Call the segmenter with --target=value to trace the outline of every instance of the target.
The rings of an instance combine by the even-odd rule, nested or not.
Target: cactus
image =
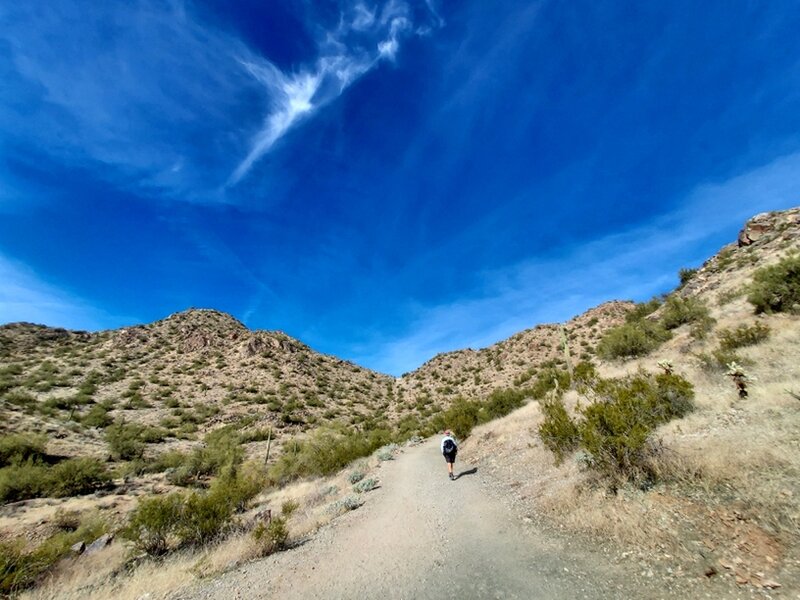
[[[754,378],[748,375],[740,365],[739,365],[734,361],[727,365],[728,367],[728,371],[726,375],[731,377],[738,391],[739,398],[748,398],[748,385],[754,381]]]

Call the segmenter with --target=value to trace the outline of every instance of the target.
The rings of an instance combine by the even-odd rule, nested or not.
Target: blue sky
[[[644,299],[675,286],[679,267],[695,266],[735,236],[743,221],[754,213],[800,205],[800,9],[795,2],[679,2],[403,0],[317,2],[244,0],[93,2],[78,0],[35,1],[4,4],[0,14],[0,322],[25,321],[94,330],[152,321],[191,306],[222,309],[256,329],[280,329],[321,350],[394,375],[413,369],[439,352],[487,345],[540,322],[562,321],[606,299]]]

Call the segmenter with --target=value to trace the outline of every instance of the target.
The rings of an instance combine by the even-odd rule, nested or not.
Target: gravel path
[[[494,483],[484,474],[460,461],[456,465],[457,480],[449,481],[436,439],[406,450],[396,461],[384,463],[380,473],[381,487],[369,493],[364,507],[341,517],[299,547],[247,565],[181,593],[177,598],[188,600],[216,598],[235,599],[433,599],[464,598],[540,599],[660,598],[670,595],[655,582],[628,576],[623,566],[610,564],[606,558],[542,532],[534,523],[519,517],[488,493]]]

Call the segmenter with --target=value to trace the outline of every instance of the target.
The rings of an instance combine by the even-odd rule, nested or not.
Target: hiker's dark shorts
[[[454,463],[456,458],[457,451],[452,451],[454,452],[447,453],[443,453],[444,456],[447,463]]]

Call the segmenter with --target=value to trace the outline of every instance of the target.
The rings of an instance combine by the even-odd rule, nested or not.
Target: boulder
[[[86,549],[86,545],[83,541],[79,541],[71,546],[70,548],[72,552],[76,555],[80,555],[83,554]]]
[[[110,544],[113,539],[113,534],[104,534],[91,543],[85,550],[85,554],[89,555],[101,550]]]

